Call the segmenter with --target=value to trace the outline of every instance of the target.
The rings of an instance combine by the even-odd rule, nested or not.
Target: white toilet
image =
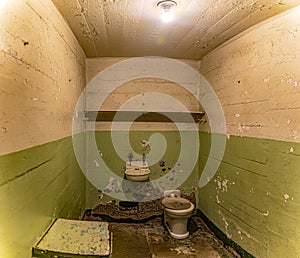
[[[184,239],[188,237],[189,233],[187,229],[187,225],[188,219],[192,214],[195,207],[193,203],[188,200],[181,197],[181,192],[178,190],[169,190],[164,192],[164,197],[162,201],[164,212],[164,222],[171,236],[176,239]]]

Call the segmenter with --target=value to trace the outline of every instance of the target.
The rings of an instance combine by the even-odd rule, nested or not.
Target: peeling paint
[[[270,81],[270,77],[268,76],[269,77],[265,77],[263,81],[266,83],[268,83]]]
[[[238,230],[238,234],[239,234],[241,239],[243,239],[243,235],[246,235],[247,238],[251,238],[251,235],[245,231],[241,229]]]
[[[290,197],[288,194],[284,194],[283,197],[285,200],[286,203],[287,201]]]
[[[227,179],[226,178],[222,179],[219,177],[217,177],[214,181],[217,185],[216,189],[220,190],[222,192],[227,192],[228,190],[228,185],[232,184],[234,185],[235,183],[234,182],[230,183],[231,182]]]
[[[146,149],[150,148],[151,144],[150,142],[146,140],[142,140],[141,143],[140,142],[142,148]]]
[[[238,235],[239,234],[241,239],[243,239],[241,231],[238,231]]]
[[[116,193],[121,192],[121,184],[116,178],[110,177],[108,185],[103,189],[103,192],[108,193],[114,192]]]
[[[299,134],[292,130],[299,130],[300,120],[296,119],[299,108],[299,70],[298,65],[299,39],[299,23],[297,23],[299,15],[299,9],[296,8],[293,13],[275,19],[268,23],[244,34],[205,56],[201,61],[200,71],[207,77],[209,81],[212,81],[222,102],[227,122],[228,133],[234,135],[283,140],[299,142]],[[242,121],[236,120],[236,114],[240,114],[243,119]],[[287,119],[292,119],[292,122],[285,126]],[[238,79],[244,83],[237,84]],[[270,130],[270,128],[278,128],[278,130]],[[284,44],[285,48],[281,48]]]
[[[237,129],[241,132],[243,132],[243,130],[241,124],[242,123],[238,123],[238,125]]]
[[[293,85],[295,87],[299,86],[298,85],[298,81],[294,80],[291,78],[287,80],[286,79],[286,83]]]
[[[290,131],[292,131],[291,135],[293,138],[295,140],[299,138],[298,135],[298,130],[294,129],[292,130]]]
[[[222,190],[226,192],[228,191],[228,187],[227,184],[229,181],[230,180],[224,179],[222,182]]]
[[[267,211],[260,214],[267,217],[269,215],[269,211]]]
[[[224,221],[225,225],[225,232],[226,236],[230,239],[233,237],[231,236],[233,235],[229,234],[228,229],[229,224],[223,216],[222,220]]]
[[[98,164],[97,160],[94,160],[95,166],[98,167],[99,167],[99,162]]]

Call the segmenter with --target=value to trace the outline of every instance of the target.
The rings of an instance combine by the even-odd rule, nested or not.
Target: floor
[[[116,258],[152,258],[156,257],[161,258],[172,258],[176,257],[181,258],[215,258],[219,257],[222,258],[239,257],[224,247],[205,226],[201,220],[194,216],[189,222],[189,230],[191,233],[188,239],[182,240],[178,240],[174,239],[168,234],[166,229],[162,226],[162,222],[161,218],[151,220],[146,223],[111,223],[111,227],[113,238],[111,258]]]
[[[171,237],[163,224],[163,208],[161,204],[161,200],[155,200],[147,202],[136,203],[132,202],[118,202],[114,200],[104,203],[100,203],[92,209],[86,211],[83,220],[94,221],[108,221],[111,234],[112,242],[112,251],[110,258],[198,258],[227,258],[240,257],[232,248],[224,245],[209,229],[200,217],[195,212],[188,222],[188,230],[190,234],[188,238],[183,240],[177,240]],[[182,196],[195,204],[196,200],[194,193],[187,195]]]
[[[191,236],[184,240],[177,240],[172,238],[168,233],[162,222],[162,217],[158,217],[150,219],[146,222],[135,223],[121,222],[110,222],[110,229],[112,233],[112,252],[110,256],[112,258],[172,258],[176,257],[181,258],[223,258],[240,257],[232,250],[224,247],[222,243],[209,230],[201,219],[195,215],[189,220],[188,227]],[[92,220],[101,220],[98,218],[88,217]]]

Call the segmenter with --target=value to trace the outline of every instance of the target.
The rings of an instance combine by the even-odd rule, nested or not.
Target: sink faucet
[[[130,152],[129,151],[128,158],[130,164],[130,166],[133,158],[133,154]]]
[[[143,153],[142,156],[143,165],[145,165],[146,157],[145,153]]]

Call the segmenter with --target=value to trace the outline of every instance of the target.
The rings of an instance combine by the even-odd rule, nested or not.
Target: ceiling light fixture
[[[157,5],[162,10],[161,17],[162,21],[167,22],[169,22],[173,20],[174,16],[174,12],[173,8],[178,5],[177,4],[175,1],[169,0],[165,0],[158,2]]]

